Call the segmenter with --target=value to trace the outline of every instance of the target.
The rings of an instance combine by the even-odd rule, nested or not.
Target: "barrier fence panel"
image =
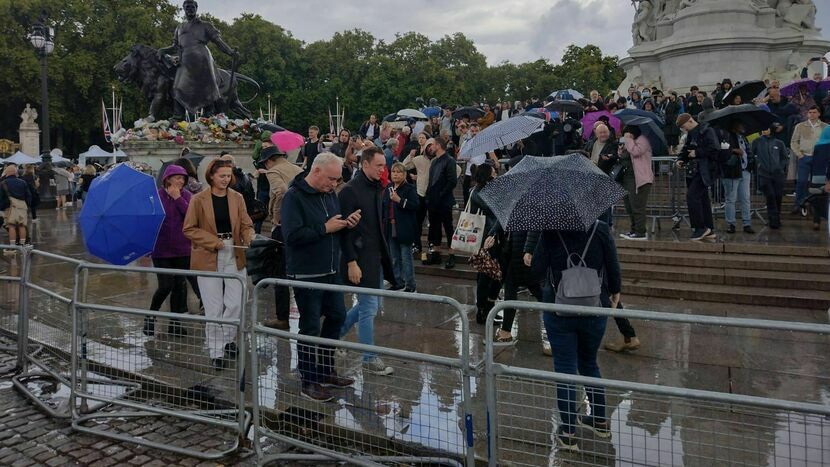
[[[310,461],[337,460],[360,465],[474,465],[468,321],[461,305],[453,299],[446,297],[273,279],[258,282],[254,292],[251,364],[254,406],[254,442],[260,462],[300,460]],[[460,322],[460,340],[454,348],[455,355],[439,356],[398,349],[302,335],[264,327],[259,321],[274,312],[262,291],[275,283],[295,290],[306,289],[345,294],[365,294],[380,297],[385,306],[408,307],[417,313],[428,313],[430,304],[447,307]],[[324,376],[326,365],[331,365],[337,375],[354,379],[354,384],[340,388],[331,387],[333,399],[326,402],[316,401],[304,396],[300,366],[307,380]],[[389,375],[372,374],[362,364],[366,351],[378,356],[395,372]],[[285,454],[269,455],[268,444],[262,437],[310,451],[309,455]],[[411,337],[401,340],[400,344],[418,347],[420,343]]]
[[[241,311],[239,319],[212,318],[188,313],[172,313],[149,310],[150,300],[144,288],[139,291],[130,285],[156,274],[222,279],[225,284],[239,283],[242,293],[235,305],[244,311],[248,295],[247,276],[180,270],[83,264],[77,267],[72,326],[72,366],[71,397],[74,406],[72,425],[75,430],[122,441],[126,441],[202,459],[217,459],[237,450],[251,418],[245,408],[245,313]],[[120,388],[108,388],[89,379],[90,372],[107,375],[137,386],[137,391],[126,393]],[[89,401],[112,405],[104,410],[89,414],[82,412]],[[87,287],[87,301],[80,298],[83,287]],[[148,323],[153,322],[151,333]]]
[[[25,337],[29,350],[25,353],[26,357],[21,363],[21,373],[13,378],[14,386],[42,410],[56,418],[69,418],[68,397],[69,389],[71,326],[71,311],[74,271],[83,261],[27,247],[25,252],[24,285],[26,299],[21,310],[21,335]]]
[[[0,261],[0,334],[12,342],[2,348],[6,351],[17,354],[16,368],[0,368],[0,375],[15,372],[19,372],[25,359],[26,345],[26,340],[20,328],[25,323],[19,318],[26,303],[25,296],[25,289],[23,285],[24,269],[27,263],[26,258],[26,250],[20,246],[8,245],[0,245],[2,252],[2,261]]]
[[[648,465],[828,465],[830,461],[830,399],[814,403],[596,378],[518,367],[496,362],[492,341],[487,340],[485,370],[489,432],[490,465],[614,465],[625,464]],[[501,310],[508,308],[558,313],[567,315],[621,317],[662,322],[830,335],[830,325],[637,311],[589,308],[522,302],[502,302],[492,309],[487,320],[487,335],[492,335],[494,317]],[[576,451],[565,448],[557,439],[557,429],[570,427],[575,426]],[[590,429],[592,416],[602,417],[603,411],[608,422],[608,431]],[[561,412],[557,407],[563,400],[572,402],[574,412]],[[720,332],[725,341],[732,341],[736,335]],[[815,338],[819,346],[825,346],[824,338]]]

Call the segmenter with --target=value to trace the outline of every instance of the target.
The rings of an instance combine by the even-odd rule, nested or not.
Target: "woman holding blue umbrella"
[[[165,217],[160,229],[152,255],[153,266],[156,268],[185,270],[190,268],[190,242],[184,235],[182,231],[183,222],[192,196],[184,187],[187,181],[187,172],[183,168],[176,165],[169,165],[163,175],[162,187],[157,192],[165,211]],[[170,312],[175,313],[187,313],[187,292],[185,276],[168,274],[157,274],[158,287],[152,298],[150,310],[158,311],[169,294],[170,298]],[[168,334],[175,336],[185,336],[186,332],[179,320],[171,320],[168,326]],[[143,333],[149,336],[155,335],[155,317],[146,316],[144,320]]]
[[[193,196],[184,221],[183,232],[192,242],[190,266],[192,270],[244,274],[246,258],[242,247],[250,244],[254,236],[253,224],[246,211],[245,203],[241,194],[227,187],[233,183],[232,164],[228,161],[216,159],[209,163],[204,177],[211,188]],[[199,277],[198,281],[207,318],[239,320],[241,313],[242,284],[237,280],[207,277]],[[217,371],[226,368],[228,363],[236,358],[237,348],[235,341],[236,333],[235,327],[209,323],[206,326],[206,340],[213,366]]]

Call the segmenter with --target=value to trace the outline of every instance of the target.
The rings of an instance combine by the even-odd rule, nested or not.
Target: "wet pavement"
[[[565,454],[554,448],[551,435],[556,419],[555,384],[501,376],[497,382],[502,458],[518,465],[598,464],[693,465],[736,464],[820,465],[830,463],[830,422],[814,416],[668,398],[629,391],[608,391],[607,409],[613,434],[610,441],[584,437],[581,455]],[[260,401],[267,410],[264,419],[278,431],[327,442],[346,451],[457,456],[463,448],[460,372],[456,368],[405,358],[384,358],[395,370],[394,377],[371,375],[362,370],[357,353],[338,354],[339,373],[356,378],[356,384],[328,404],[314,403],[298,397],[299,385],[296,369],[296,344],[259,335],[253,343],[258,356]],[[826,369],[830,348],[830,336],[634,321],[642,348],[626,355],[600,350],[598,361],[604,377],[618,380],[830,404],[830,374]],[[169,335],[159,321],[160,332],[153,338],[141,334],[142,317],[124,313],[91,311],[87,317],[90,360],[136,376],[132,379],[150,388],[135,399],[194,413],[232,408],[237,378],[232,368],[223,372],[213,372],[204,350],[204,324],[186,320],[186,339]],[[463,342],[458,312],[449,307],[406,300],[387,300],[375,321],[375,337],[377,345],[456,359],[467,344],[474,364],[482,366],[484,328],[474,323],[474,284],[453,278],[418,277],[418,291],[456,298],[472,323],[469,342]],[[67,354],[71,325],[66,305],[32,291],[30,336],[47,345],[43,351],[57,367],[68,368]],[[146,309],[156,281],[145,273],[90,272],[85,290],[87,302]],[[37,248],[88,261],[75,220],[76,210],[43,212],[33,234]],[[542,355],[540,316],[534,312],[520,312],[514,330],[519,339],[515,345],[498,349],[496,361],[521,368],[552,370],[552,358]],[[780,319],[782,309],[634,297],[625,300],[627,307],[676,313]],[[34,259],[32,273],[34,283],[71,298],[75,265],[45,258]],[[484,380],[472,378],[473,418],[477,455],[486,456]],[[13,329],[16,296],[11,285],[0,288],[0,328]],[[816,238],[815,246],[827,244],[806,226],[785,231],[780,244],[803,244],[786,238]],[[799,320],[827,324],[826,311],[800,312]],[[13,258],[0,259],[2,275],[20,272]],[[606,341],[621,339],[613,321],[609,320]],[[272,294],[264,293],[265,309],[271,309]],[[198,305],[191,292],[190,311],[197,314]],[[745,241],[766,243],[761,234]],[[97,421],[91,425],[112,427],[113,423]],[[89,437],[66,431],[67,437]],[[277,443],[270,452],[285,448]],[[296,331],[296,314],[291,321]]]

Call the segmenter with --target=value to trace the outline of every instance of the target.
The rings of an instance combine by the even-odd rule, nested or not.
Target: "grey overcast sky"
[[[566,46],[573,43],[581,46],[590,43],[598,45],[606,54],[624,56],[632,44],[630,28],[634,12],[630,0],[424,0],[412,2],[396,1],[336,0],[256,0],[247,2],[227,0],[199,0],[200,11],[207,12],[229,22],[244,12],[256,13],[290,31],[297,38],[308,43],[329,38],[334,32],[357,28],[369,31],[376,37],[389,41],[398,33],[412,31],[424,34],[434,40],[446,34],[461,32],[472,39],[491,65],[507,60],[517,63],[543,58],[558,61]],[[819,0],[819,23],[825,37],[830,38],[830,0]],[[170,2],[180,4],[178,0]]]

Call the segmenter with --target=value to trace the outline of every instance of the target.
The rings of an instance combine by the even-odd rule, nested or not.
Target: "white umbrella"
[[[427,120],[428,118],[424,113],[418,110],[412,109],[402,109],[397,112],[398,117],[403,117]]]
[[[6,164],[11,163],[21,165],[38,164],[40,161],[36,158],[27,155],[19,151],[18,150],[15,154],[4,160],[1,162]]]
[[[520,115],[496,123],[481,131],[464,145],[459,155],[462,158],[475,155],[483,154],[506,146],[528,137],[533,134],[541,130],[545,123],[544,119],[537,118],[525,115]]]

